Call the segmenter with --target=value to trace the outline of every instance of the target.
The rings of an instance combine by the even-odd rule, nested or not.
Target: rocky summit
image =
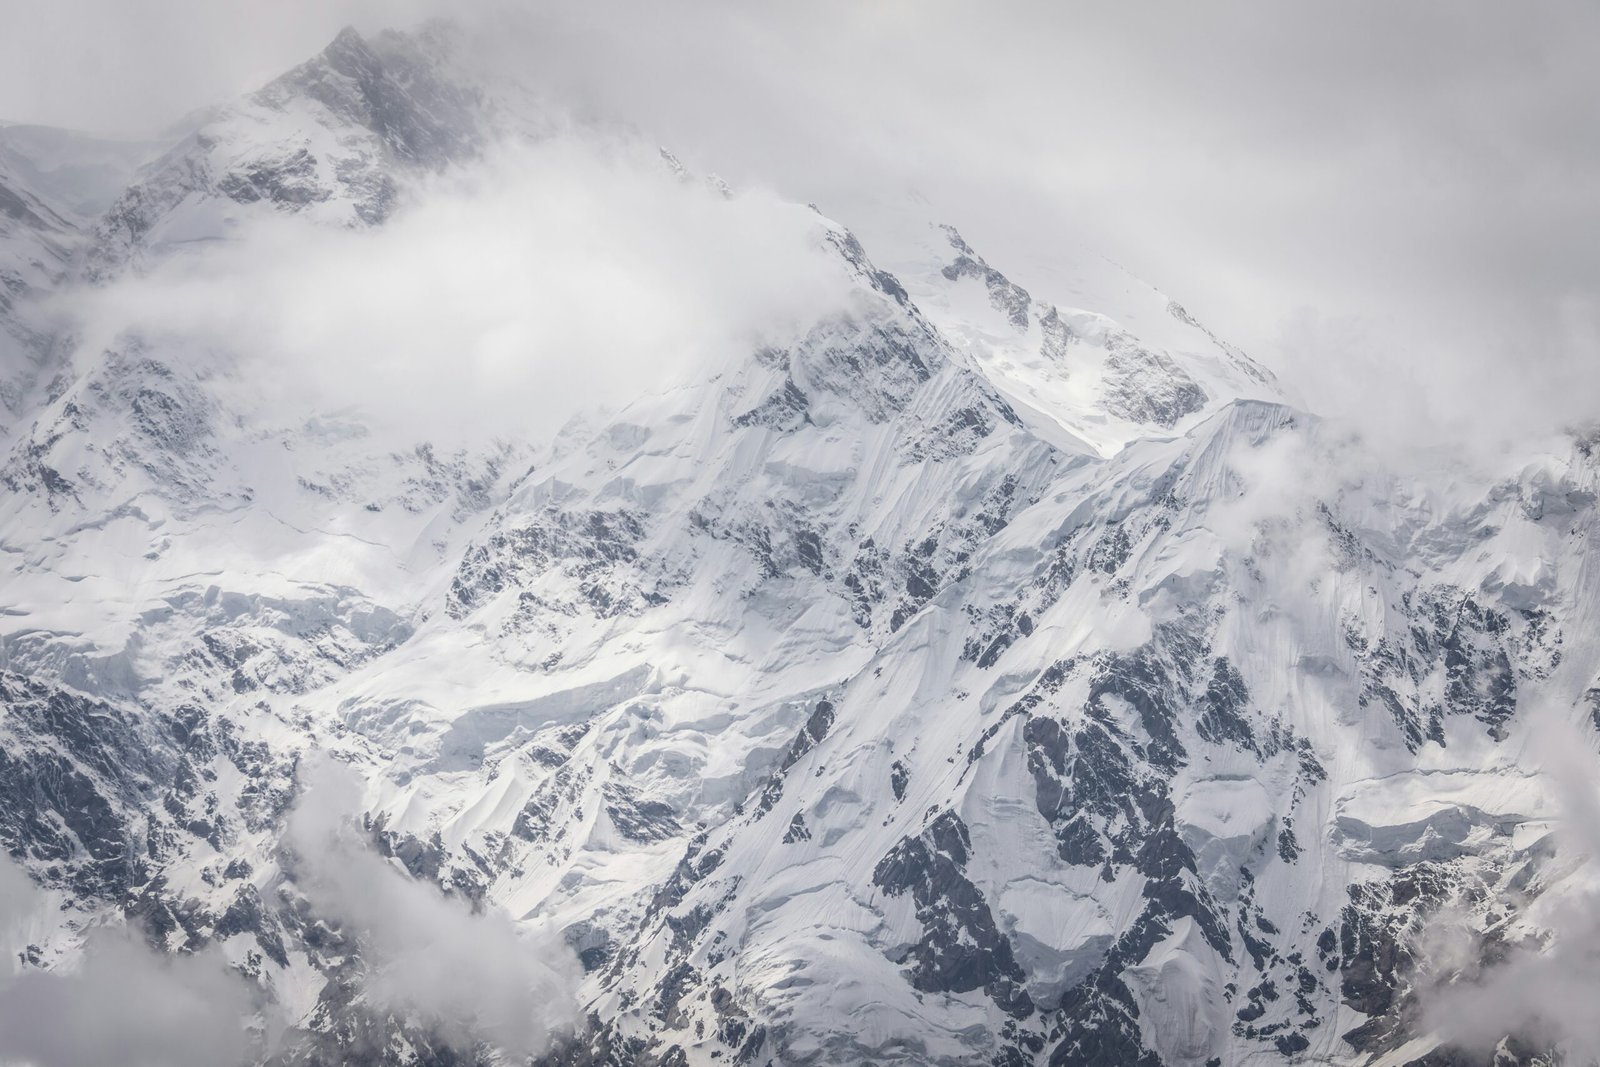
[[[1488,980],[1496,964],[1549,934],[1548,911],[1578,867],[1552,834],[1560,800],[1527,755],[1552,717],[1600,726],[1597,439],[1573,432],[1492,472],[1418,473],[1285,398],[1273,376],[1166,296],[1088,252],[1012,268],[952,226],[897,205],[842,218],[793,206],[833,294],[821,314],[548,433],[454,445],[422,416],[395,434],[370,432],[360,411],[310,412],[244,395],[189,336],[149,329],[92,334],[58,303],[138,284],[265,219],[292,241],[399,226],[411,204],[503,143],[557,136],[545,105],[465,63],[448,27],[363,37],[355,32],[170,143],[126,145],[0,127],[0,843],[44,903],[24,919],[0,1002],[42,975],[88,973],[104,929],[122,929],[158,961],[208,960],[246,988],[241,1061],[282,1064],[937,1065],[1531,1064],[1549,1062],[1549,1045],[1510,1024],[1483,1050],[1456,1044],[1428,1008],[1438,988]],[[313,769],[333,766],[354,786],[326,855],[306,834]],[[522,937],[560,980],[532,1006],[491,949]],[[744,196],[662,154],[654,181],[731,213]],[[538,1032],[504,1024],[469,975],[482,967]],[[1430,950],[1441,922],[1468,938],[1467,953]]]

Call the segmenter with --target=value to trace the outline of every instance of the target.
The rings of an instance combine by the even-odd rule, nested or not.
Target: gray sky
[[[507,36],[518,62],[574,105],[630,120],[695,164],[741,183],[764,183],[842,217],[866,189],[891,198],[914,188],[1000,267],[1039,250],[1081,244],[1103,251],[1184,303],[1217,331],[1280,368],[1323,410],[1373,410],[1374,377],[1386,383],[1385,420],[1406,425],[1424,408],[1440,418],[1523,430],[1600,411],[1600,311],[1600,121],[1599,6],[1590,3],[1358,2],[1316,6],[1237,0],[1198,5],[907,2],[595,3],[516,4],[524,32]],[[0,117],[102,129],[150,129],[204,103],[248,89],[316,50],[346,21],[365,29],[412,22],[436,7],[425,0],[54,0],[0,0]]]

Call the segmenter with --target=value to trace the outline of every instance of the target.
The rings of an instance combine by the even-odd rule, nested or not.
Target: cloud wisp
[[[1587,742],[1576,731],[1551,725],[1535,749],[1559,807],[1558,859],[1539,876],[1547,888],[1529,902],[1507,945],[1497,945],[1487,966],[1485,944],[1453,913],[1438,916],[1426,932],[1421,946],[1425,971],[1459,978],[1424,995],[1422,1022],[1448,1045],[1487,1052],[1507,1037],[1562,1051],[1562,1063],[1600,1064],[1600,954],[1600,815],[1600,794],[1595,789],[1594,756]]]
[[[523,1059],[547,1049],[554,1035],[571,1030],[579,1018],[575,992],[580,977],[574,953],[552,932],[519,925],[494,907],[477,913],[462,899],[443,896],[435,886],[414,880],[372,850],[357,831],[352,817],[361,810],[362,786],[352,771],[322,754],[304,758],[299,772],[305,790],[289,818],[285,842],[295,854],[294,880],[318,914],[338,922],[359,941],[365,969],[360,991],[368,1002],[387,1011],[403,1012],[464,1050],[483,1040]]]
[[[230,968],[217,950],[175,956],[154,950],[125,927],[91,928],[71,965],[49,970],[31,965],[0,978],[0,1062],[21,1062],[37,1067],[82,1067],[89,1064],[121,1063],[136,1067],[212,1067],[243,1062],[257,1045],[253,1029],[261,1010],[259,993]],[[0,934],[9,942],[36,924],[48,901],[14,862],[0,855]],[[12,960],[27,946],[6,943]]]
[[[1600,207],[1591,192],[1600,176],[1599,74],[1589,54],[1600,11],[1576,0],[1515,9],[1486,0],[1396,6],[1370,0],[1313,9],[1243,0],[1152,16],[1120,4],[819,2],[762,4],[470,0],[445,7],[436,0],[293,2],[167,0],[135,9],[101,0],[67,0],[17,11],[0,51],[0,96],[15,102],[6,118],[83,125],[100,119],[140,133],[259,85],[314,52],[346,21],[368,30],[446,14],[474,28],[484,65],[512,68],[555,104],[583,116],[631,123],[692,161],[746,185],[764,183],[849,225],[881,203],[920,202],[932,218],[955,224],[1003,270],[1035,260],[1104,253],[1181,301],[1209,325],[1280,372],[1313,411],[1355,419],[1391,447],[1514,439],[1597,418],[1591,397],[1600,392]],[[70,39],[76,64],[38,61]]]
[[[1437,440],[1516,439],[1598,414],[1590,398],[1600,392],[1598,208],[1590,192],[1600,174],[1599,75],[1587,52],[1600,21],[1595,6],[1563,1],[1531,11],[1487,3],[1395,5],[1364,1],[1313,10],[1241,0],[1153,15],[1119,4],[958,4],[654,5],[608,0],[589,5],[538,4],[519,13],[527,32],[500,34],[507,57],[532,55],[552,93],[601,114],[622,115],[736,180],[758,174],[842,220],[915,197],[936,218],[956,224],[1000,268],[1104,253],[1179,300],[1220,333],[1277,369],[1313,411],[1350,418],[1401,449]]]
[[[358,828],[363,789],[354,772],[317,752],[301,763],[302,793],[289,815],[282,838],[292,860],[292,881],[319,917],[335,924],[359,946],[362,967],[358,995],[383,1014],[400,1014],[462,1052],[486,1043],[519,1060],[539,1054],[580,1022],[576,992],[581,975],[575,955],[556,933],[544,927],[519,924],[496,908],[477,909],[411,877],[374,851]],[[32,939],[58,933],[46,912],[52,900],[11,860],[0,854],[0,948],[18,969],[0,975],[0,1062],[46,1067],[72,1067],[115,1062],[137,1067],[208,1067],[258,1061],[262,1054],[278,1051],[293,1021],[230,965],[215,945],[196,952],[166,953],[151,947],[125,926],[92,926],[65,962],[47,968],[28,961]]]
[[[845,266],[821,247],[821,220],[810,210],[759,189],[727,196],[703,182],[679,177],[641,141],[574,131],[530,144],[503,145],[479,161],[416,183],[406,204],[382,228],[346,230],[267,212],[245,218],[223,240],[170,250],[152,269],[99,288],[75,288],[56,303],[75,324],[85,360],[134,336],[207,370],[243,409],[285,426],[315,415],[351,409],[401,447],[426,439],[450,445],[498,435],[538,441],[583,409],[622,403],[717,369],[723,361],[784,340],[845,302]]]

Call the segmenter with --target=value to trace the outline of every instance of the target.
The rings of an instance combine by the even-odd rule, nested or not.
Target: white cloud
[[[297,855],[294,879],[319,914],[341,923],[358,936],[366,971],[361,990],[368,1001],[387,1009],[403,1011],[463,1048],[483,1039],[522,1058],[544,1050],[554,1034],[570,1029],[579,1018],[575,994],[580,976],[574,954],[552,931],[517,924],[496,908],[475,914],[464,900],[444,896],[435,886],[414,880],[370,849],[354,830],[351,818],[361,810],[361,785],[352,772],[319,753],[302,759],[300,773],[305,790],[290,817],[285,840]]]
[[[294,855],[293,878],[320,917],[338,924],[359,942],[363,966],[360,995],[381,1010],[399,1012],[465,1051],[483,1040],[516,1057],[536,1055],[581,1021],[575,994],[582,974],[571,949],[547,927],[518,923],[494,907],[476,913],[467,902],[414,879],[373,851],[354,827],[362,808],[361,784],[351,771],[316,753],[301,762],[303,793],[290,814],[283,839]],[[217,1067],[253,1058],[286,1021],[214,948],[187,954],[159,953],[124,927],[96,926],[67,960],[48,969],[28,963],[0,973],[0,1063],[22,1062],[35,1067],[84,1067],[112,1062],[138,1067]],[[0,854],[0,947],[13,962],[42,931],[57,934],[46,910],[52,901],[11,861]]]
[[[1588,1064],[1600,1063],[1600,887],[1595,868],[1600,861],[1600,796],[1595,787],[1595,757],[1588,742],[1569,726],[1546,722],[1535,751],[1563,815],[1557,827],[1559,858],[1542,872],[1543,893],[1524,905],[1524,921],[1512,930],[1509,944],[1494,963],[1485,966],[1484,945],[1455,911],[1435,917],[1421,944],[1424,973],[1465,976],[1424,996],[1422,1022],[1447,1044],[1486,1051],[1508,1035],[1563,1049],[1565,1063]]]
[[[848,223],[868,200],[905,201],[914,189],[934,216],[958,225],[997,267],[1086,248],[1110,254],[1299,385],[1314,408],[1430,438],[1521,434],[1593,415],[1600,387],[1599,313],[1589,298],[1600,286],[1597,125],[1594,4],[1562,0],[1528,10],[1491,2],[1397,5],[1366,1],[1310,9],[1245,0],[1151,14],[1120,4],[841,2],[771,3],[521,0],[333,0],[329,3],[171,0],[135,5],[79,0],[47,5],[0,1],[0,100],[14,101],[12,119],[153,126],[182,112],[251,89],[314,52],[346,20],[368,30],[444,13],[483,23],[499,57],[578,113],[619,118],[737,182],[763,181]],[[1321,323],[1361,322],[1361,336],[1338,330],[1339,350],[1307,342],[1301,313]],[[1326,390],[1330,353],[1345,377]]]
[[[252,1045],[248,1028],[257,1014],[257,997],[249,985],[215,952],[171,956],[152,949],[126,928],[100,927],[90,931],[75,961],[66,968],[45,970],[30,965],[0,978],[0,1062],[22,1061],[36,1067],[70,1067],[114,1063],[138,1067],[213,1067],[241,1062]],[[19,951],[16,935],[37,926],[35,912],[46,906],[46,899],[11,860],[0,855],[0,930],[8,950]]]
[[[409,200],[381,229],[345,230],[267,212],[246,219],[228,239],[166,257],[147,273],[62,297],[78,321],[86,359],[128,333],[221,371],[216,385],[267,419],[290,420],[350,407],[406,444],[497,435],[539,439],[586,407],[624,402],[788,337],[843,304],[847,290],[845,265],[820,245],[821,221],[813,211],[758,189],[725,198],[703,182],[677,179],[651,147],[597,134],[573,133],[526,145],[503,146],[482,160],[411,188]]]
[[[528,56],[558,97],[639,123],[670,144],[732,176],[763,175],[849,224],[854,213],[918,194],[930,214],[957,225],[996,267],[1104,252],[1301,386],[1313,409],[1421,437],[1517,436],[1595,414],[1600,372],[1596,308],[1578,298],[1600,289],[1600,208],[1590,193],[1600,172],[1600,126],[1591,107],[1600,79],[1589,55],[1598,9],[1567,1],[1530,11],[1490,3],[1395,5],[1364,1],[1314,9],[1244,0],[1151,13],[1123,4],[961,3],[652,4],[602,0],[526,6],[529,33],[504,35],[509,54]],[[1283,328],[1307,311],[1322,323],[1360,323],[1360,334],[1339,330],[1337,351]],[[1329,396],[1328,355],[1347,373]]]

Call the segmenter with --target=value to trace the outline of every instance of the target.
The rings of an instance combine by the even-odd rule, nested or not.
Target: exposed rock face
[[[957,257],[940,272],[946,280],[954,281],[967,277],[978,278],[986,287],[990,301],[994,308],[1006,315],[1013,327],[1020,331],[1027,331],[1032,303],[1029,293],[1011,281],[977,255],[954,228],[946,226],[945,230],[951,246],[957,253]],[[1055,315],[1055,309],[1046,314]]]
[[[776,346],[573,431],[551,450],[521,441],[480,454],[376,453],[358,432],[325,422],[252,423],[196,368],[137,337],[43,390],[19,390],[0,465],[7,594],[0,613],[0,844],[67,900],[52,945],[94,917],[121,913],[172,952],[215,945],[290,1018],[283,1063],[491,1063],[492,1058],[363,999],[360,940],[315,913],[280,845],[307,751],[329,748],[367,778],[363,834],[398,869],[473,903],[555,926],[582,966],[581,1028],[544,1057],[552,1064],[1202,1064],[1246,1062],[1451,1062],[1417,1027],[1419,989],[1436,978],[1417,937],[1431,915],[1450,908],[1497,945],[1528,934],[1521,916],[1561,873],[1545,831],[1551,803],[1518,761],[1540,704],[1600,715],[1600,652],[1587,635],[1600,604],[1591,556],[1599,463],[1586,441],[1491,484],[1407,485],[1378,468],[1351,479],[1269,477],[1272,455],[1318,470],[1342,453],[1316,418],[1282,404],[1268,376],[1157,292],[1114,279],[1131,304],[1080,310],[1002,275],[954,232],[920,228],[885,250],[818,216],[814,243],[850,289],[850,302]],[[196,209],[279,211],[336,226],[380,226],[415,174],[472,157],[505,107],[456,69],[443,31],[365,39],[351,32],[169,151],[88,228],[19,193],[0,193],[0,218],[54,257],[17,288],[60,285],[74,241],[92,283],[164,255]],[[1541,1050],[1513,1039],[1503,1055],[1530,1064]]]

